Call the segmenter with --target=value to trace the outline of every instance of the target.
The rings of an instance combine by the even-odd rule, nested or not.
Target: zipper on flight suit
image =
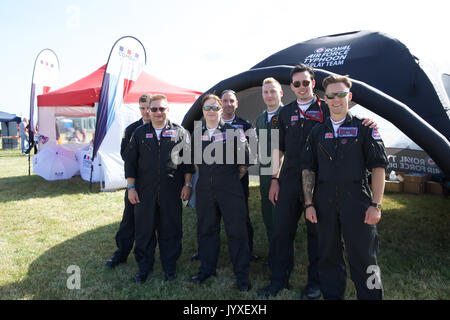
[[[332,158],[326,150],[319,141],[319,146],[322,151],[328,156],[331,161],[333,160]]]
[[[158,174],[158,178],[157,180],[158,184],[157,197],[158,205],[160,205],[160,175],[161,165],[160,160],[161,162],[160,155],[160,140],[157,141],[158,145],[158,167],[159,165],[157,176]],[[160,139],[162,139],[162,130],[161,133]]]

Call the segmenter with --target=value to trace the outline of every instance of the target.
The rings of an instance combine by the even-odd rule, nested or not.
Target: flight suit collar
[[[236,114],[235,114],[233,118],[230,123],[231,124],[235,124],[237,122],[238,118]],[[222,120],[225,124],[226,123],[225,120],[224,121],[221,117],[221,122]],[[228,119],[227,121],[229,121]]]
[[[322,109],[321,104],[320,98],[316,95],[314,95],[314,96],[311,103],[307,109],[303,112],[299,106],[298,104],[298,100],[293,101],[290,105],[292,109],[291,110],[291,111],[294,116],[298,115],[299,119],[300,117],[315,121],[322,123],[323,123],[324,119],[324,114]]]
[[[343,124],[348,124],[352,122],[354,117],[350,112],[351,111],[348,111],[346,117],[346,118]]]
[[[311,103],[308,108],[308,109],[304,110],[307,111],[315,104],[317,104],[318,99],[320,99],[315,93],[313,96],[313,100],[312,98]],[[297,106],[298,109],[299,105],[299,100],[297,99],[294,101],[296,106]]]
[[[278,118],[280,113],[280,111],[283,106],[282,103],[276,110],[272,117],[270,122],[270,127],[272,127],[277,126],[278,122]],[[266,109],[263,114],[263,117],[266,128],[267,127],[269,126],[268,123],[268,109]]]
[[[354,118],[354,116],[348,111],[344,122],[343,122],[341,126],[344,126],[352,123]],[[331,121],[331,116],[328,116],[325,122],[325,124],[328,128],[329,129],[333,132],[333,127]]]
[[[280,111],[283,105],[281,104],[276,110],[274,114],[274,116],[279,114]],[[264,113],[264,116],[267,122],[268,117],[268,113],[269,113],[267,108],[266,108],[263,113]]]
[[[222,119],[222,117],[219,121],[217,128],[218,130],[222,130],[224,128],[225,124],[225,123]],[[207,131],[206,122],[203,118],[202,123],[202,131],[204,132],[206,129]]]
[[[166,124],[162,129],[163,130],[167,129],[171,129],[173,126],[173,125],[169,119],[168,121],[167,119]],[[148,123],[153,130],[155,130],[155,128],[153,126],[152,122],[150,122]]]

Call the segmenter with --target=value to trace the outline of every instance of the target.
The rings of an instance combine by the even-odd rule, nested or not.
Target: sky
[[[247,70],[270,55],[297,43],[321,36],[359,30],[373,30],[385,33],[398,39],[407,46],[414,55],[448,65],[450,58],[449,24],[448,15],[450,2],[438,0],[420,1],[413,0],[407,1],[382,0],[372,1],[346,1],[260,0],[256,1],[234,0],[223,1],[117,0],[56,0],[0,0],[0,33],[2,41],[0,57],[0,110],[28,117],[33,66],[37,55],[42,49],[49,48],[56,52],[60,63],[60,74],[54,89],[63,87],[87,75],[106,63],[112,46],[116,40],[125,35],[134,36],[143,43],[147,54],[147,69],[149,73],[172,84],[200,91],[205,91],[220,81]]]

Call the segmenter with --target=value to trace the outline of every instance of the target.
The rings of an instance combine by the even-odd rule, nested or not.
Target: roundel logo
[[[429,165],[435,165],[435,162],[430,158],[428,158],[427,161]]]
[[[321,53],[326,49],[324,48],[319,48],[315,50],[314,53]]]

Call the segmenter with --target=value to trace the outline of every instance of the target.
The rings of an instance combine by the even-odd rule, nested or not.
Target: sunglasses
[[[202,106],[203,110],[208,111],[212,110],[213,111],[219,111],[220,109],[220,107],[218,106],[203,106],[203,108]]]
[[[311,82],[312,81],[306,80],[302,80],[304,81],[299,82],[301,81],[296,81],[292,82],[292,83],[295,88],[299,88],[301,85],[302,83],[304,87],[308,87]]]
[[[150,108],[151,112],[157,112],[159,110],[160,112],[164,112],[168,109],[165,107],[152,107]]]
[[[334,99],[337,95],[337,97],[342,98],[346,97],[348,95],[349,91],[342,91],[335,93],[329,93],[324,95],[329,99]]]

